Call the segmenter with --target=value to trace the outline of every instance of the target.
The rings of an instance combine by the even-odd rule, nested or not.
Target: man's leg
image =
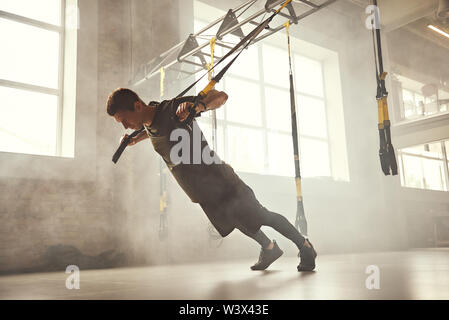
[[[280,257],[284,252],[280,249],[275,241],[272,242],[260,229],[254,234],[250,232],[243,226],[236,227],[244,234],[253,239],[261,245],[261,250],[258,262],[250,268],[253,270],[264,270],[271,264]]]
[[[272,243],[270,239],[263,233],[261,229],[260,229],[254,234],[251,233],[243,227],[237,227],[242,233],[253,239],[260,244],[262,248],[266,249],[270,249],[271,246],[272,248]]]
[[[263,207],[263,220],[262,225],[269,226],[271,227],[281,234],[295,243],[300,251],[305,243],[305,239],[297,229],[283,216],[274,212],[270,211]]]
[[[285,217],[281,215],[263,208],[263,214],[262,212],[263,220],[262,225],[270,226],[277,231],[296,244],[300,252],[301,261],[297,268],[299,272],[300,271],[312,271],[315,267],[315,259],[317,254],[312,245],[308,240],[303,237],[300,233]]]

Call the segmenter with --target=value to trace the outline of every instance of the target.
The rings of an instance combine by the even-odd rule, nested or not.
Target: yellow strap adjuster
[[[160,97],[162,98],[164,95],[164,83],[165,75],[165,71],[163,67],[161,67],[160,70]]]

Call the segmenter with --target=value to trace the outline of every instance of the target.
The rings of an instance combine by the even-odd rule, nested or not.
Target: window
[[[238,171],[284,176],[294,176],[293,145],[291,133],[291,126],[288,60],[285,35],[283,33],[279,41],[261,41],[249,47],[239,58],[216,87],[216,89],[225,91],[230,95],[225,108],[217,110],[218,141],[222,141],[218,148],[218,154]],[[305,56],[292,51],[299,136],[301,167],[302,177],[332,176],[327,118],[327,105],[324,82],[322,61]],[[194,30],[197,31],[206,26],[208,22],[201,19],[201,10],[210,10],[211,7],[195,1],[195,13]],[[211,143],[211,122],[210,115],[206,114],[198,121],[204,132],[207,139]],[[223,40],[237,44],[238,38],[231,35],[226,35]],[[208,82],[204,78],[196,87],[198,93]],[[215,56],[223,56],[222,48],[215,45]],[[213,11],[217,17],[224,12]],[[214,30],[206,32],[214,34]],[[204,74],[199,71],[198,76]],[[207,52],[206,47],[202,52]]]
[[[448,153],[449,141],[441,141],[417,146],[400,149],[398,154],[400,169],[401,184],[405,187],[409,187],[423,189],[443,191],[448,191],[448,183],[449,179],[448,172]]]
[[[2,50],[0,50],[0,112],[0,151],[45,155],[62,155],[63,118],[64,66],[64,52],[67,44],[66,37],[66,0],[0,0],[0,37],[2,41]],[[74,1],[67,0],[72,9]]]
[[[400,75],[394,75],[393,85],[395,86],[399,98],[400,110],[400,120],[408,120],[424,118],[430,116],[449,112],[449,92],[441,89],[435,84],[425,84]]]

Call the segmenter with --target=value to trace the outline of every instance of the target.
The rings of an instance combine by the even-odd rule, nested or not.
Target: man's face
[[[121,110],[116,112],[114,116],[115,120],[120,123],[122,124],[125,129],[131,128],[132,129],[137,130],[141,128],[143,123],[142,118],[141,111],[139,107],[135,106],[135,110],[134,111],[126,110]]]

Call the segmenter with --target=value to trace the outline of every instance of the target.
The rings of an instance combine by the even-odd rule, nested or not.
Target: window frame
[[[435,141],[422,144],[422,145],[429,144],[439,143],[441,147],[442,153],[442,158],[428,156],[424,155],[420,155],[402,151],[405,147],[398,150],[398,156],[400,160],[401,187],[408,188],[414,188],[416,189],[434,191],[449,192],[449,157],[447,147],[446,149],[445,143],[449,141],[449,140],[445,139],[443,140]],[[425,180],[423,164],[422,159],[435,160],[443,162],[444,179],[446,190],[439,190],[427,188]],[[423,175],[421,182],[424,188],[412,187],[407,185],[406,175],[404,167],[403,155],[420,159],[421,163],[421,171]]]
[[[56,89],[48,87],[30,84],[25,82],[18,82],[0,78],[0,86],[5,87],[29,91],[37,93],[48,94],[57,96],[57,109],[56,138],[56,144],[53,156],[62,156],[62,132],[63,112],[64,90],[64,74],[65,52],[66,12],[66,0],[60,0],[60,24],[56,25],[42,21],[30,18],[9,12],[0,10],[0,18],[27,25],[39,28],[44,30],[58,33],[59,39],[58,66],[58,85]],[[0,150],[3,152],[8,152],[8,150]]]
[[[262,152],[264,156],[263,163],[263,172],[249,172],[259,174],[270,174],[268,149],[269,151],[268,140],[268,135],[272,133],[284,135],[291,137],[291,131],[269,128],[267,124],[267,112],[265,94],[265,88],[269,88],[288,92],[290,88],[265,82],[263,44],[257,43],[257,50],[260,73],[258,79],[254,79],[240,75],[234,74],[230,71],[228,77],[255,84],[259,87],[260,101],[261,125],[255,125],[236,122],[227,119],[227,112],[223,111],[223,119],[216,118],[217,128],[221,127],[223,131],[223,150],[222,158],[227,159],[229,152],[229,146],[226,138],[228,126],[232,126],[246,129],[259,130],[262,134]],[[292,68],[295,69],[296,61],[295,55],[309,59],[319,63],[321,70],[321,83],[323,91],[323,96],[314,95],[306,92],[295,86],[295,99],[297,111],[299,110],[299,97],[304,96],[321,101],[324,105],[324,116],[326,123],[326,137],[317,137],[300,133],[299,124],[298,125],[298,133],[299,145],[302,137],[309,139],[326,143],[328,152],[328,157],[329,177],[333,177],[333,173],[329,132],[326,87],[324,71],[324,65],[322,61],[305,56],[298,52],[292,51]],[[212,127],[212,117],[208,114],[207,116],[199,118],[199,124],[204,123]],[[195,16],[194,23],[207,24],[207,21]],[[265,45],[284,50],[286,49],[273,43],[265,44]],[[222,79],[221,83],[226,90],[227,77]],[[298,83],[296,72],[294,75],[294,83]],[[196,90],[197,94],[201,88],[197,84]],[[287,175],[273,174],[277,176],[287,176]],[[298,123],[300,118],[297,118]],[[294,176],[294,174],[288,177]]]
[[[260,174],[266,174],[269,172],[268,159],[269,158],[268,153],[269,148],[268,143],[268,137],[269,133],[281,134],[291,137],[291,131],[269,128],[267,124],[267,112],[264,88],[270,88],[285,91],[285,90],[289,91],[289,88],[267,83],[264,80],[264,74],[262,71],[258,80],[245,77],[240,75],[230,74],[229,77],[248,82],[258,84],[261,104],[260,106],[261,118],[261,125],[254,125],[237,122],[227,119],[227,112],[225,111],[223,115],[223,119],[217,118],[217,127],[219,126],[223,128],[224,139],[223,148],[223,157],[226,158],[229,153],[228,145],[226,137],[226,133],[229,125],[246,129],[258,130],[262,132],[263,139],[262,146],[263,144],[264,163],[263,167],[264,172],[256,172]],[[324,74],[322,77],[322,84],[324,93],[322,97],[313,95],[300,90],[295,87],[295,95],[297,110],[300,103],[298,99],[299,96],[304,96],[319,100],[324,103],[324,115],[326,122],[326,137],[318,137],[300,133],[298,128],[299,141],[301,137],[326,143],[328,152],[329,176],[332,177],[331,154],[329,138],[329,127],[327,124],[328,111],[327,113],[327,101],[325,93],[325,87]],[[263,58],[262,47],[258,46],[259,63],[259,67],[263,69]],[[212,118],[208,116],[207,117],[203,117],[199,120],[200,126],[202,122],[212,125]],[[320,63],[322,75],[324,70],[322,62],[318,60],[310,59]],[[226,87],[226,80],[225,78],[221,80],[225,89]],[[294,58],[292,56],[292,63],[295,64]],[[295,83],[297,82],[295,74]],[[271,43],[270,45],[274,47]]]
[[[427,114],[418,114],[417,112],[419,107],[416,104],[417,100],[417,96],[423,96],[424,110],[426,106],[426,101],[429,97],[425,96],[415,88],[412,87],[418,85],[424,86],[425,84],[417,80],[398,74],[393,74],[394,79],[394,88],[392,91],[395,98],[394,109],[398,119],[394,119],[393,127],[395,126],[413,122],[418,122],[423,121],[437,117],[445,116],[449,114],[449,109],[445,110],[441,110],[441,106],[437,104],[437,110],[435,113]],[[414,113],[410,116],[406,116],[406,110],[404,98],[404,91],[407,91],[413,95],[413,109]],[[441,91],[445,91],[447,95],[449,92],[441,88],[438,88],[438,97],[440,97]],[[449,104],[445,103],[441,105],[444,105],[448,108]],[[407,85],[403,86],[405,82]]]

